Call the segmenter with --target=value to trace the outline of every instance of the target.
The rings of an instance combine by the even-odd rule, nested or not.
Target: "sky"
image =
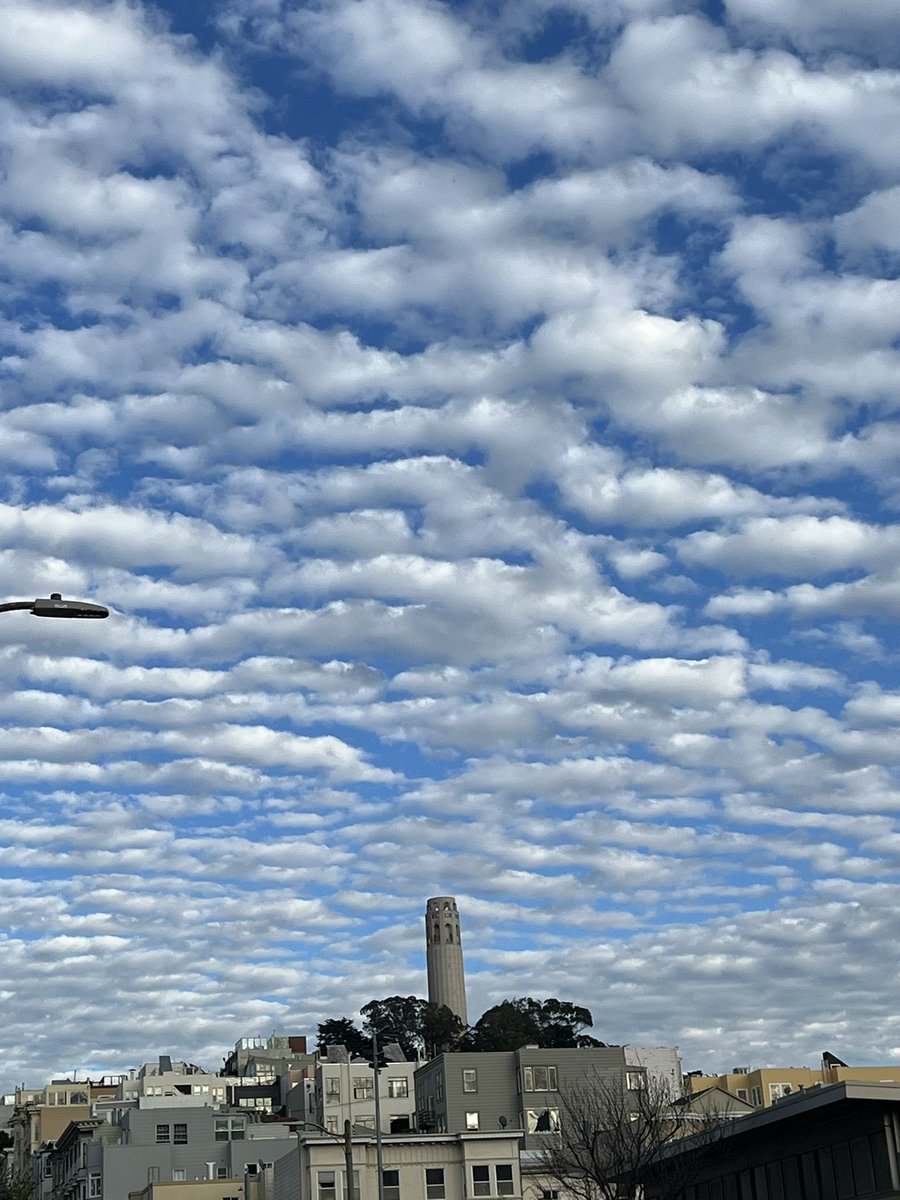
[[[60,593],[109,605],[104,623],[0,617],[0,1092],[63,1073],[124,1071],[164,1052],[215,1069],[239,1037],[304,1032],[384,995],[425,993],[423,913],[429,895],[456,895],[463,924],[470,1018],[508,996],[556,996],[588,1007],[604,1042],[679,1045],[687,1070],[817,1063],[826,1048],[850,1063],[898,1063],[898,737],[900,250],[900,9],[893,0],[603,0],[0,0],[0,299],[0,558],[6,600]]]

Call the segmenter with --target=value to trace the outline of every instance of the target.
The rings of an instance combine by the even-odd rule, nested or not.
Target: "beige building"
[[[159,1181],[150,1183],[140,1191],[130,1191],[127,1200],[244,1200],[245,1184],[243,1176],[241,1179],[224,1179],[178,1182]]]
[[[731,1072],[719,1075],[690,1074],[686,1078],[689,1093],[693,1095],[713,1087],[719,1087],[757,1108],[767,1108],[786,1096],[810,1089],[844,1081],[879,1083],[900,1083],[900,1065],[865,1067],[848,1066],[828,1054],[819,1068],[801,1067],[734,1068]]]
[[[93,1104],[116,1097],[121,1077],[112,1076],[96,1081],[55,1080],[42,1089],[18,1089],[15,1094],[14,1110],[8,1124],[13,1143],[11,1168],[17,1174],[31,1174],[33,1157],[41,1143],[55,1142],[71,1122],[90,1118]]]
[[[521,1200],[522,1190],[519,1161],[520,1130],[485,1133],[386,1135],[382,1138],[383,1200]],[[298,1152],[279,1159],[259,1176],[258,1200],[344,1200],[346,1193],[346,1162],[343,1138],[305,1134],[298,1139]],[[355,1130],[351,1143],[353,1200],[379,1200],[376,1135]]]

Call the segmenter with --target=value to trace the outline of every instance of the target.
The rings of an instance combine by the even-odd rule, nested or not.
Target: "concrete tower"
[[[428,997],[430,1002],[447,1007],[459,1017],[463,1024],[467,1025],[467,1011],[465,981],[459,915],[455,898],[451,896],[432,897],[427,900],[425,921],[426,937]]]

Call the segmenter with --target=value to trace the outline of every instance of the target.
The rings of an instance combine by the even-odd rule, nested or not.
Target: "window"
[[[479,1128],[479,1113],[476,1111],[472,1111],[465,1114],[465,1126],[467,1131],[477,1131]]]
[[[748,1101],[748,1093],[747,1089],[742,1088],[738,1088],[735,1093],[738,1099],[740,1099],[744,1101]]]
[[[352,1183],[351,1200],[360,1200],[360,1190],[359,1171],[355,1169],[352,1173]]]
[[[442,1074],[438,1074],[435,1080],[435,1097],[437,1101],[442,1101],[444,1098],[444,1082]]]
[[[751,1103],[755,1106],[759,1107],[762,1103],[762,1094],[760,1086],[753,1086],[751,1093]]]
[[[537,1091],[542,1092],[558,1090],[557,1075],[557,1066],[537,1066],[533,1065],[523,1067],[523,1082],[525,1091]]]
[[[325,1081],[325,1095],[327,1101],[340,1102],[341,1090],[340,1079],[337,1077],[327,1077]]]
[[[156,1143],[170,1143],[170,1126],[167,1124],[156,1124]]]
[[[462,1073],[463,1091],[467,1093],[474,1093],[478,1091],[477,1074],[477,1069],[463,1069]]]
[[[769,1083],[769,1097],[770,1103],[776,1100],[792,1093],[792,1086],[788,1083]]]
[[[173,1127],[173,1143],[177,1145],[184,1145],[188,1143],[188,1128],[186,1123],[175,1123]]]
[[[559,1191],[556,1189],[552,1189],[542,1188],[540,1194],[541,1200],[559,1200]]]
[[[148,1183],[158,1182],[160,1178],[160,1170],[159,1166],[149,1166],[147,1169],[147,1179]]]
[[[92,1173],[89,1178],[89,1185],[88,1194],[91,1200],[97,1200],[101,1195],[101,1175]]]
[[[217,1169],[217,1179],[224,1179],[228,1178],[228,1171],[227,1167],[223,1166],[219,1166]]]
[[[363,1099],[368,1100],[373,1098],[373,1081],[372,1077],[353,1077],[353,1098],[358,1100]]]
[[[558,1109],[539,1109],[525,1110],[525,1123],[526,1133],[532,1134],[537,1133],[551,1133],[558,1132],[560,1128]]]
[[[216,1118],[215,1123],[215,1132],[215,1141],[241,1140],[245,1139],[245,1117],[233,1117],[231,1118]]]
[[[478,1197],[486,1197],[491,1195],[490,1168],[486,1165],[476,1165],[472,1167],[473,1189],[473,1196]]]
[[[331,1116],[326,1116],[325,1121],[325,1128],[328,1133],[336,1134],[338,1131],[338,1118],[333,1115]]]
[[[336,1185],[336,1173],[333,1171],[327,1171],[319,1170],[317,1173],[317,1192],[318,1200],[337,1200]]]
[[[426,1200],[445,1200],[445,1195],[444,1168],[426,1168],[425,1174],[426,1182]]]
[[[173,1182],[182,1182],[186,1181],[186,1168],[173,1168],[172,1176]]]
[[[497,1187],[497,1194],[500,1196],[510,1196],[514,1194],[514,1189],[513,1168],[511,1164],[497,1164],[495,1168]]]
[[[626,1086],[628,1090],[642,1090],[646,1085],[646,1076],[644,1071],[626,1071]]]
[[[383,1200],[400,1200],[400,1193],[399,1170],[392,1169],[383,1171],[382,1176],[383,1190]]]
[[[388,1078],[387,1085],[387,1091],[388,1097],[393,1099],[400,1098],[406,1098],[409,1094],[409,1082],[407,1078]]]

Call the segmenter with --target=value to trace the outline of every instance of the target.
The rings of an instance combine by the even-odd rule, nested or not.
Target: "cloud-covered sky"
[[[430,894],[456,894],[462,912],[472,1016],[505,996],[556,995],[589,1006],[603,1040],[680,1045],[688,1069],[816,1061],[826,1047],[849,1062],[900,1062],[897,977],[900,544],[900,426],[900,8],[890,0],[855,6],[832,0],[444,0],[2,0],[0,550],[6,599],[61,593],[110,605],[107,623],[47,622],[16,612],[0,619],[1,1091],[64,1070],[121,1071],[163,1051],[214,1067],[239,1036],[303,1031],[388,993],[424,993],[423,906]]]

